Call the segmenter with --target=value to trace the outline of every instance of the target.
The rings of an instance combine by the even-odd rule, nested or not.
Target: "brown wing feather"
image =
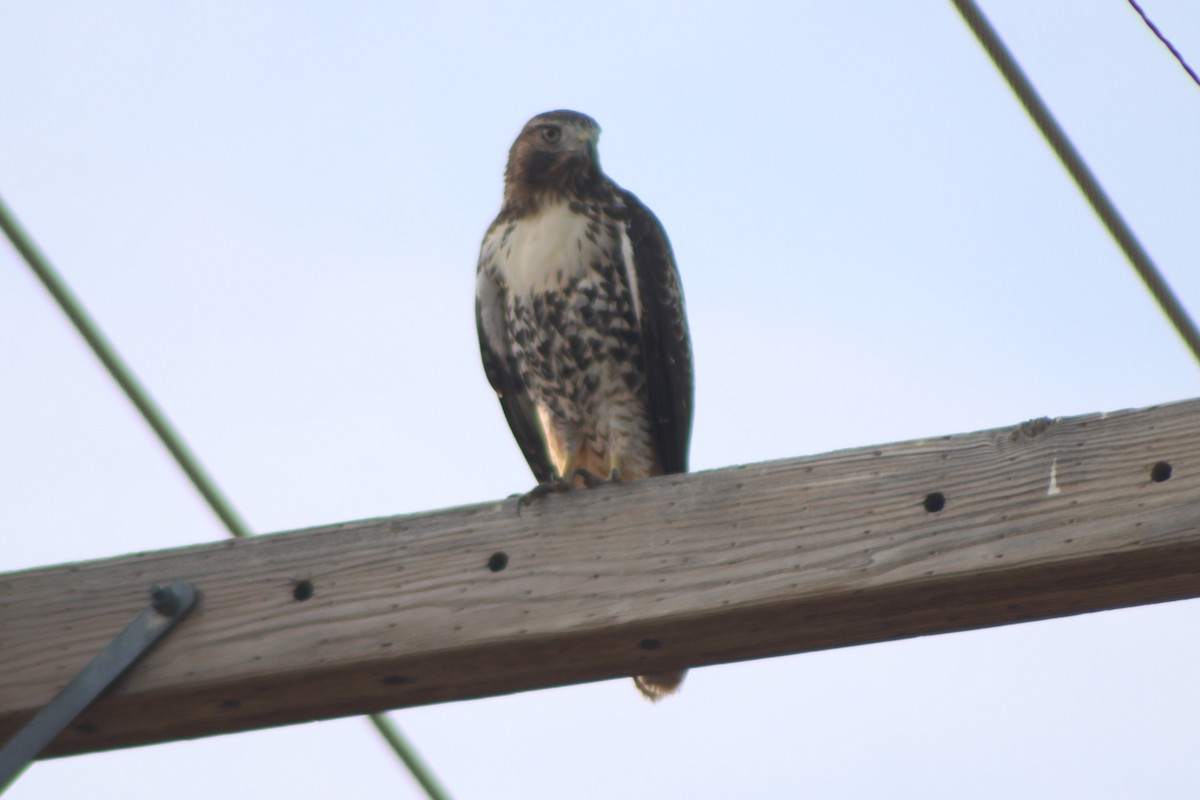
[[[692,424],[694,386],[692,356],[681,283],[671,247],[664,229],[656,216],[629,191],[620,190],[627,213],[627,227],[635,262],[641,313],[640,324],[653,426],[664,474],[687,472]]]

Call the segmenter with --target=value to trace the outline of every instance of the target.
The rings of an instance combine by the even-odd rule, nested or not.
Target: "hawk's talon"
[[[578,468],[573,471],[571,478],[571,484],[577,478],[583,481],[585,487],[590,488],[607,483],[604,479],[587,470],[582,468]]]
[[[568,491],[571,487],[568,482],[559,477],[556,477],[551,480],[543,483],[539,483],[532,489],[524,494],[520,495],[518,502],[518,514],[523,506],[531,505],[534,500],[539,499],[549,494]]]

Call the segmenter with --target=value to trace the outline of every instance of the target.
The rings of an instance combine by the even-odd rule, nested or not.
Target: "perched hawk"
[[[605,480],[631,480],[686,471],[693,407],[692,361],[681,286],[668,238],[658,220],[634,195],[616,185],[601,170],[596,149],[600,128],[590,116],[562,109],[531,118],[512,146],[506,170],[503,208],[484,236],[477,272],[476,313],[483,364],[515,438],[541,487],[563,488]],[[640,690],[653,700],[677,690],[684,675],[680,672],[634,678]]]

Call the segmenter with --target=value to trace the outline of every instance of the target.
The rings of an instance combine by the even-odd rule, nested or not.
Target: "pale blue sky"
[[[691,464],[700,469],[1200,396],[1200,372],[949,3],[636,4],[158,3],[113,1],[9,4],[0,11],[0,190],[258,532],[500,499],[532,482],[479,367],[472,298],[478,242],[499,205],[506,149],[528,116],[560,106],[588,112],[602,124],[601,158],[609,174],[653,207],[669,231],[684,279],[696,353],[697,407]],[[397,712],[397,719],[457,797],[1180,798],[1199,795],[1196,670],[1200,603],[1183,603],[697,670],[679,697],[650,708],[625,680]],[[0,571],[217,540],[224,533],[11,250],[0,244],[0,526]],[[1123,0],[990,0],[984,8],[1186,304],[1200,315],[1200,92]],[[170,795],[174,798],[421,796],[363,720],[347,720],[39,763],[8,794],[13,799]],[[1195,66],[1200,62],[1200,4],[1147,0],[1142,5]]]

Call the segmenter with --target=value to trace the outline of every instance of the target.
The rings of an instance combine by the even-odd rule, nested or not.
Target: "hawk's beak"
[[[598,141],[599,131],[583,129],[577,133],[577,150],[581,151],[586,154],[589,160],[593,163],[598,163]]]

